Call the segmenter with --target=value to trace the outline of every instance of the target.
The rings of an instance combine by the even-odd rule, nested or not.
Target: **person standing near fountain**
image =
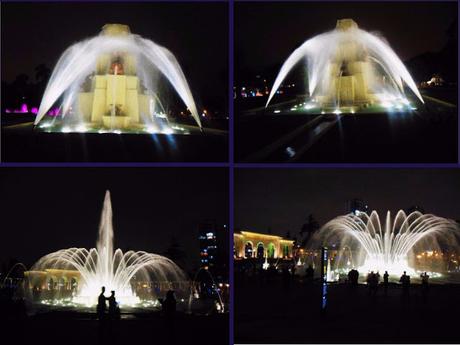
[[[159,299],[160,304],[161,302],[163,312],[165,317],[164,319],[166,332],[165,335],[167,339],[171,342],[173,342],[175,335],[175,322],[176,306],[177,302],[174,294],[174,290],[168,290],[164,299]]]
[[[115,295],[115,291],[111,291],[111,296],[107,299],[109,303],[109,310],[108,308],[109,315],[109,319],[111,320],[118,319],[119,317],[119,311],[118,304],[116,301]]]
[[[348,272],[348,279],[349,283],[353,286],[358,286],[359,272],[354,268]]]
[[[419,276],[421,277],[422,293],[423,300],[426,301],[426,300],[428,293],[429,286],[428,282],[429,276],[426,271]]]
[[[176,310],[176,305],[177,303],[174,295],[174,291],[172,290],[168,290],[165,299],[159,301],[161,302],[163,311],[168,318],[172,318],[175,314]]]
[[[387,293],[389,281],[389,276],[388,271],[385,271],[384,275],[383,276],[384,295],[387,296]]]
[[[107,299],[104,294],[105,292],[105,288],[104,285],[101,289],[101,292],[98,298],[97,311],[98,318],[99,320],[103,320],[105,317],[106,305],[106,301]]]
[[[411,277],[406,274],[406,271],[404,271],[402,276],[400,278],[400,282],[402,283],[403,291],[403,296],[402,294],[403,299],[408,299],[409,297],[410,278]]]

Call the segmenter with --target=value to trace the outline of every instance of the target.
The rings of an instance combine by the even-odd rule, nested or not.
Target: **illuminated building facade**
[[[280,236],[259,233],[247,231],[235,231],[234,236],[234,258],[237,259],[264,258],[271,259],[282,258],[289,259],[293,257],[293,251],[294,241],[292,240],[286,239]]]
[[[25,280],[29,286],[29,288],[37,288],[41,290],[69,290],[76,289],[81,278],[80,272],[76,270],[50,269],[46,269],[43,271],[26,271],[24,274]]]
[[[216,265],[218,257],[217,231],[215,222],[211,221],[203,222],[199,225],[199,232],[200,254],[200,267],[207,269],[213,269]]]
[[[56,269],[46,269],[42,271],[24,271],[23,287],[30,291],[34,300],[44,300],[60,298],[70,298],[74,296],[78,289],[82,280],[80,272],[76,270]],[[190,291],[189,282],[183,281],[146,281],[137,279],[134,276],[130,284],[137,296],[144,299],[148,299],[152,291],[158,294],[163,294],[172,288],[176,291]]]
[[[227,224],[219,224],[213,220],[207,220],[202,222],[198,226],[199,233],[200,259],[200,268],[206,270],[209,274],[203,274],[198,277],[202,282],[213,283],[211,284],[217,283],[221,292],[223,292],[223,289],[228,288],[229,274],[229,262],[228,258],[229,252],[229,237]],[[207,280],[212,276],[212,281]]]

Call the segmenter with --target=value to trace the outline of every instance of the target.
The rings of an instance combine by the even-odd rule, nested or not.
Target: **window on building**
[[[248,258],[252,258],[253,254],[252,255],[253,251],[252,244],[249,242],[247,242],[245,246],[245,257]]]
[[[259,243],[257,246],[257,255],[256,253],[257,258],[263,258],[265,253],[264,252],[264,247],[263,243]]]
[[[283,257],[288,257],[289,255],[289,247],[288,245],[284,245],[283,248]]]

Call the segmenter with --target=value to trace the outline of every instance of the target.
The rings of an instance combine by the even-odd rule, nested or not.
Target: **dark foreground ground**
[[[122,315],[122,319],[102,324],[95,319],[95,315],[66,312],[56,312],[23,318],[0,319],[3,339],[10,339],[10,344],[48,344],[57,343],[71,345],[83,345],[102,344],[106,345],[139,344],[197,344],[228,345],[228,314],[219,314],[207,316],[190,315],[178,313],[173,322],[168,321],[160,312],[150,313]]]
[[[227,131],[219,129],[204,129],[203,133],[198,132],[190,135],[138,134],[120,134],[70,133],[47,133],[33,130],[31,119],[25,116],[15,114],[10,116],[7,121],[2,118],[1,159],[5,162],[226,162],[228,155],[228,138]]]
[[[366,285],[360,285],[353,289],[347,285],[331,285],[329,289],[328,307],[324,314],[320,312],[320,285],[294,282],[288,287],[279,280],[261,283],[257,280],[236,279],[235,288],[235,343],[458,343],[460,338],[459,334],[460,285],[431,285],[426,300],[422,297],[420,285],[412,285],[409,301],[402,299],[402,291],[399,285],[391,285],[385,298],[382,287],[378,291],[376,297],[370,297]]]
[[[263,106],[237,113],[235,123],[235,161],[248,163],[261,162],[352,163],[456,163],[458,158],[458,124],[456,103],[450,103],[449,94],[442,93],[438,95],[425,97],[425,105],[417,105],[418,109],[410,112],[344,114],[337,116],[332,114],[320,115],[295,113],[288,111],[292,104],[288,102],[272,105],[266,111]],[[274,114],[273,109],[281,109],[281,113]]]

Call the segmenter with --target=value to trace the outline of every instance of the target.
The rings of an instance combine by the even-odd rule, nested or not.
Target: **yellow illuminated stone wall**
[[[263,246],[263,258],[267,257],[270,258],[270,247],[274,248],[274,252],[272,258],[292,258],[293,254],[293,245],[294,241],[292,240],[285,239],[280,236],[259,233],[247,231],[234,232],[234,236],[235,258],[245,258],[245,247],[248,243],[253,247],[252,255],[253,259],[257,257],[257,250],[258,246]]]
[[[373,103],[376,97],[368,92],[368,86],[373,77],[370,63],[366,59],[367,57],[359,53],[363,51],[356,42],[348,41],[340,44],[337,48],[337,52],[334,59],[329,62],[330,84],[325,86],[322,94],[317,97],[319,102],[324,106],[337,106],[336,101],[342,106],[349,106]],[[357,23],[350,19],[343,19],[337,21],[336,29],[346,31],[358,27]],[[345,75],[342,71],[345,66]]]
[[[134,56],[119,51],[116,55],[104,54],[98,57],[95,70],[96,74],[92,76],[91,89],[80,93],[78,98],[79,106],[79,110],[85,120],[89,122],[93,125],[111,128],[118,128],[139,127],[143,122],[141,114],[151,114],[150,105],[154,98],[152,95],[144,94],[141,89],[139,79],[136,74],[137,70],[136,66],[137,62]],[[103,27],[102,34],[114,36],[128,34],[130,31],[128,26],[117,24],[108,24]],[[114,71],[114,65],[121,67],[119,71]]]
[[[24,272],[25,282],[30,290],[31,289],[38,288],[42,290],[50,289],[48,283],[52,280],[54,285],[51,289],[57,289],[70,290],[72,287],[72,280],[76,281],[77,285],[79,284],[81,278],[81,274],[76,270],[50,269],[46,269],[43,271],[28,271]],[[61,281],[64,285],[62,286],[58,286]]]

